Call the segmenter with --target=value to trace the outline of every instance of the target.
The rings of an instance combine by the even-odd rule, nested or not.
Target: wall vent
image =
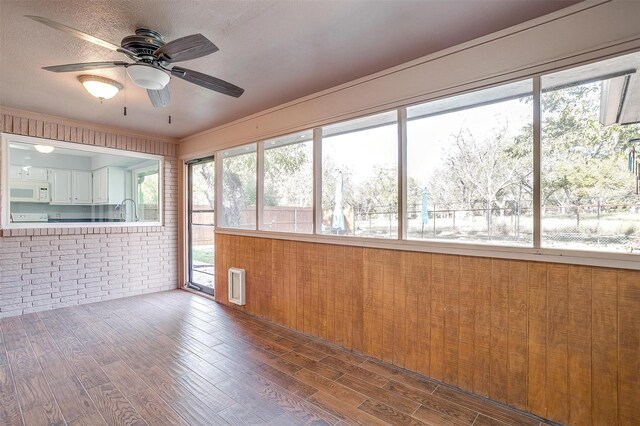
[[[228,296],[229,302],[239,305],[245,305],[246,296],[245,279],[245,270],[237,268],[229,268],[228,273]]]

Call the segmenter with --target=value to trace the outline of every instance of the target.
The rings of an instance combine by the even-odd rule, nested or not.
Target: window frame
[[[407,237],[409,218],[404,214],[403,219],[403,240],[425,243],[437,243],[469,245],[475,245],[493,248],[504,247],[510,249],[522,248],[528,250],[540,248],[540,245],[535,245],[536,226],[535,217],[536,175],[535,171],[536,157],[536,146],[540,146],[540,122],[536,133],[536,106],[540,106],[536,100],[540,98],[540,93],[536,94],[536,90],[539,90],[541,76],[528,77],[506,81],[498,84],[453,94],[443,97],[409,105],[400,109],[402,113],[404,137],[403,145],[404,157],[400,160],[404,161],[404,176],[400,177],[403,185],[407,186],[408,176],[407,156],[408,148],[408,122],[416,119],[415,117],[409,118],[408,108],[424,105],[436,101],[450,99],[497,88],[504,86],[510,86],[529,81],[531,82],[531,91],[524,94],[504,98],[487,102],[482,101],[471,106],[455,107],[452,111],[460,111],[515,99],[530,95],[532,99],[531,113],[533,134],[532,141],[531,169],[532,173],[532,196],[533,200],[532,207],[532,236],[531,243],[527,245],[517,245],[509,243],[497,244],[493,239],[487,243],[479,240],[475,241],[461,241],[431,238],[419,239]],[[408,195],[405,187],[403,189],[402,198],[405,213],[408,208]],[[445,111],[437,114],[446,114],[449,112]],[[539,138],[536,143],[536,134]]]
[[[314,234],[305,234],[258,230],[243,230],[231,228],[219,227],[215,231],[222,234],[241,235],[268,238],[364,247],[461,255],[479,257],[487,257],[594,266],[613,267],[640,270],[640,251],[618,252],[583,249],[568,249],[543,247],[541,243],[541,124],[541,97],[542,93],[541,80],[543,76],[620,56],[640,52],[636,49],[630,49],[581,61],[576,61],[570,64],[528,74],[514,73],[514,77],[490,84],[479,84],[470,89],[446,91],[445,94],[406,104],[394,109],[370,110],[360,115],[355,114],[347,119],[333,121],[309,128],[304,126],[300,131],[313,130],[314,138],[313,164],[314,198],[313,202],[314,216]],[[532,114],[533,118],[533,234],[532,245],[527,247],[504,244],[488,244],[481,242],[468,242],[425,240],[410,240],[406,239],[407,179],[407,108],[417,105],[509,84],[531,79],[533,88]],[[322,190],[322,127],[385,113],[396,111],[398,128],[398,210],[399,214],[398,235],[396,239],[386,239],[367,237],[322,235],[319,229],[322,222],[321,198]],[[267,139],[257,140],[258,144],[280,136],[276,134]],[[257,168],[265,160],[259,156]]]
[[[323,208],[322,204],[323,192],[322,182],[323,134],[323,127],[338,125],[372,117],[386,115],[395,112],[395,121],[385,124],[396,124],[398,133],[396,139],[397,161],[402,160],[402,152],[404,151],[406,156],[406,107],[375,113],[336,122],[326,125],[314,128],[314,143],[318,144],[317,153],[317,159],[314,156],[314,165],[317,160],[318,166],[316,171],[314,167],[314,180],[319,181],[317,196],[317,200],[314,198],[314,215],[316,222],[313,235],[327,237],[333,234],[326,234],[322,232],[323,220]],[[404,239],[403,235],[404,221],[404,210],[400,210],[404,198],[402,180],[403,182],[403,170],[398,162],[397,166],[398,170],[396,189],[398,200],[398,214],[396,233],[397,234],[395,238],[362,237],[354,235],[345,235],[337,236],[337,238],[344,238],[359,239],[379,241],[400,241]],[[363,128],[358,127],[354,130],[345,133],[359,132],[368,130],[367,126]],[[400,117],[404,117],[404,121],[401,125]],[[402,132],[404,132],[404,142],[402,139]],[[327,137],[335,136],[332,134]]]
[[[264,151],[261,142],[251,142],[253,143],[244,144],[234,147],[224,149],[214,153],[214,157],[220,160],[214,163],[215,171],[215,183],[216,187],[214,196],[216,201],[216,209],[215,213],[216,229],[219,227],[223,229],[236,230],[243,230],[258,231],[259,220],[261,219],[262,191],[263,184],[261,177],[264,173]],[[250,154],[256,154],[256,166],[255,175],[256,179],[255,194],[256,198],[254,215],[255,219],[255,225],[252,229],[228,227],[224,220],[224,201],[223,190],[224,168],[224,159]],[[225,152],[238,150],[242,147],[248,147],[253,145],[253,150],[248,150],[248,152],[225,157]]]
[[[19,135],[2,132],[0,139],[2,158],[1,166],[2,172],[0,189],[2,193],[0,204],[2,212],[0,220],[0,229],[49,229],[72,228],[94,228],[153,227],[164,226],[164,164],[165,160],[163,156],[124,150],[55,140],[30,136]],[[35,145],[44,143],[54,147],[96,153],[100,153],[158,161],[158,221],[148,222],[75,222],[53,223],[11,223],[10,218],[9,179],[10,157],[10,142],[31,144]]]
[[[291,232],[295,234],[310,235],[314,235],[316,231],[315,196],[316,181],[315,166],[316,163],[315,158],[316,138],[315,128],[310,130],[290,133],[258,142],[257,149],[257,171],[256,176],[257,180],[256,185],[257,192],[256,196],[257,216],[257,225],[256,230],[263,232],[283,232],[281,231],[270,231],[262,229],[264,226],[264,194],[265,152],[271,149],[278,149],[279,147],[311,142],[312,156],[311,155],[312,183],[312,198],[311,202],[312,216],[312,228],[311,232]],[[275,139],[286,138],[303,134],[311,132],[311,138],[289,143],[273,148],[268,148],[264,145]]]

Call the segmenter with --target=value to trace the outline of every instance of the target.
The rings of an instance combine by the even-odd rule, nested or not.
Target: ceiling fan
[[[119,46],[78,30],[43,17],[27,15],[27,18],[72,35],[84,40],[126,55],[133,63],[118,61],[77,63],[43,67],[44,70],[55,72],[74,72],[119,67],[124,67],[134,83],[140,87],[145,88],[154,107],[165,107],[171,104],[170,95],[167,84],[170,79],[170,75],[211,90],[237,98],[243,94],[244,89],[218,78],[189,69],[173,65],[174,63],[198,58],[214,53],[220,49],[200,33],[187,36],[165,43],[161,34],[151,29],[141,28],[135,30],[135,34],[124,37]]]

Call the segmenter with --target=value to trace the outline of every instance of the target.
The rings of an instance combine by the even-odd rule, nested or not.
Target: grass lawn
[[[202,263],[213,265],[214,261],[214,254],[212,246],[198,246],[192,248],[192,261]]]

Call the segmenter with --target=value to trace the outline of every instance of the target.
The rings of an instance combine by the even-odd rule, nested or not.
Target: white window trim
[[[308,242],[413,251],[537,261],[556,263],[620,268],[640,270],[640,253],[621,253],[592,250],[548,248],[542,246],[541,187],[540,177],[541,169],[541,114],[540,110],[541,86],[541,76],[638,51],[637,45],[630,48],[624,43],[597,52],[592,52],[555,62],[555,67],[543,67],[533,68],[528,75],[518,70],[505,76],[499,81],[494,80],[490,85],[475,84],[471,89],[465,85],[445,91],[439,96],[412,101],[396,109],[398,116],[398,161],[399,219],[397,239],[384,239],[364,237],[323,235],[318,228],[321,222],[322,166],[322,129],[320,125],[313,127],[314,137],[314,203],[314,234],[308,234],[239,229],[220,227],[216,229],[216,233]],[[534,224],[532,246],[528,247],[488,244],[477,242],[462,242],[406,239],[406,160],[406,107],[413,105],[529,79],[533,82],[533,161],[534,183],[533,197],[534,207]],[[323,126],[392,111],[376,109],[356,116],[330,123],[322,123]],[[216,194],[222,194],[220,188]]]
[[[385,240],[376,238],[345,236],[314,235],[310,234],[247,230],[223,228],[216,228],[216,234],[252,237],[346,246],[444,254],[448,254],[464,256],[518,260],[605,267],[640,270],[640,255],[630,254],[581,250],[572,250],[510,246],[503,246],[473,243],[447,242],[424,240],[405,240],[391,239]]]
[[[42,138],[6,133],[0,133],[1,137],[2,165],[1,188],[2,194],[1,201],[2,213],[0,229],[49,229],[72,228],[95,228],[140,227],[154,227],[163,226],[164,222],[164,157],[157,155],[76,143],[66,142]],[[159,161],[158,171],[159,175],[159,221],[151,222],[78,222],[56,223],[11,223],[10,218],[9,181],[9,169],[10,157],[9,148],[10,142],[37,144],[44,143],[53,147],[124,156],[128,156]]]

